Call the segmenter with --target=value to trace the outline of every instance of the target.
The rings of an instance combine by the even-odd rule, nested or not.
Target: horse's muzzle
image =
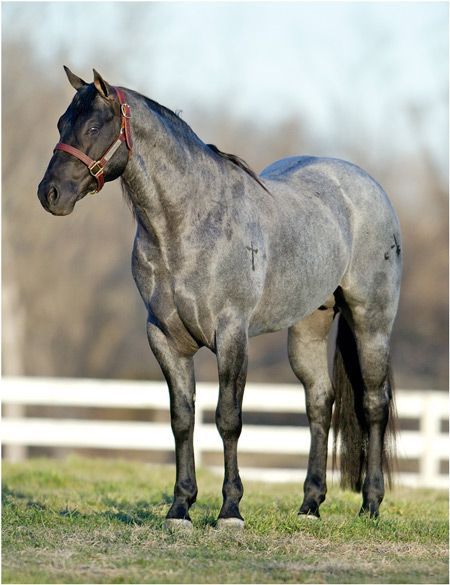
[[[61,194],[57,187],[53,183],[49,183],[45,178],[38,186],[38,197],[45,210],[55,215],[63,216],[69,214],[73,210],[74,204],[73,202],[64,204],[61,200]]]

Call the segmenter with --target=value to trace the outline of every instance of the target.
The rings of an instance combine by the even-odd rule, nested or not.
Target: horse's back
[[[296,192],[299,198],[314,195],[321,198],[324,203],[332,205],[333,200],[348,207],[350,212],[361,217],[365,215],[373,217],[374,213],[378,212],[379,217],[391,217],[398,226],[398,221],[388,197],[381,186],[365,171],[356,165],[345,160],[333,158],[308,156],[286,157],[272,163],[262,171],[261,176],[275,195],[282,197],[287,190]]]
[[[260,175],[263,178],[272,180],[283,179],[289,176],[293,173],[296,173],[313,164],[317,164],[318,161],[324,161],[329,159],[311,156],[291,156],[275,161],[263,169]]]

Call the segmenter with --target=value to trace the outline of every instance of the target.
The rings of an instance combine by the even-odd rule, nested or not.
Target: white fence
[[[6,457],[17,458],[25,454],[27,447],[45,446],[50,447],[173,451],[174,443],[169,423],[152,422],[63,419],[25,416],[27,406],[73,407],[169,410],[168,392],[165,383],[61,379],[19,378],[2,378],[3,421],[1,433]],[[400,462],[412,462],[414,471],[398,473],[397,483],[414,487],[431,487],[448,489],[448,412],[449,400],[446,392],[399,390],[395,395],[400,422],[407,420],[419,430],[404,430],[399,433],[397,449]],[[270,426],[245,423],[239,443],[239,452],[258,455],[307,455],[310,441],[308,426]],[[244,399],[244,412],[273,413],[305,413],[304,393],[298,385],[247,384]],[[195,444],[196,462],[201,465],[204,453],[222,452],[222,443],[213,422],[205,422],[205,414],[214,412],[217,398],[217,386],[213,384],[197,383]],[[242,478],[281,481],[293,480],[300,481],[305,477],[305,469],[272,469],[241,466]]]

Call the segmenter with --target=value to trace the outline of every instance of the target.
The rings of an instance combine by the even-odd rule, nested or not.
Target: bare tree
[[[161,378],[160,370],[147,346],[145,330],[145,311],[131,278],[130,253],[135,229],[134,220],[122,199],[118,183],[110,184],[99,196],[84,199],[70,218],[55,218],[43,212],[35,192],[57,139],[56,121],[71,99],[72,89],[34,62],[31,47],[9,41],[4,43],[3,64],[3,360],[4,374],[132,378]],[[447,387],[447,358],[448,238],[447,187],[425,142],[418,140],[415,156],[399,153],[388,162],[370,157],[364,149],[352,148],[350,137],[339,155],[354,160],[379,180],[394,200],[402,223],[405,271],[399,316],[394,335],[394,365],[399,385],[413,387]],[[204,140],[243,157],[258,171],[272,160],[294,154],[339,154],[311,141],[312,129],[305,120],[289,117],[281,124],[264,124],[235,118],[231,111],[193,107],[188,104],[186,119]],[[252,341],[249,380],[294,381],[286,357],[285,332],[258,338]],[[216,379],[215,361],[203,351],[197,359],[199,379]],[[413,190],[415,205],[409,204],[408,189]],[[418,122],[417,134],[419,139],[424,128]]]

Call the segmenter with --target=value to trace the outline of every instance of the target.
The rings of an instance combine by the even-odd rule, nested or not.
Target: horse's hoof
[[[218,529],[222,529],[243,530],[244,528],[244,520],[243,520],[239,518],[219,518],[217,521],[217,527]]]
[[[298,513],[298,518],[301,520],[305,519],[310,520],[316,521],[320,520],[320,516],[316,515],[312,513]]]
[[[359,513],[359,517],[368,519],[374,522],[378,522],[380,518],[379,512],[378,511],[374,512],[369,512],[369,510],[361,509]]]
[[[192,521],[185,519],[167,518],[164,523],[164,527],[166,530],[173,531],[173,530],[188,531],[193,529]]]

